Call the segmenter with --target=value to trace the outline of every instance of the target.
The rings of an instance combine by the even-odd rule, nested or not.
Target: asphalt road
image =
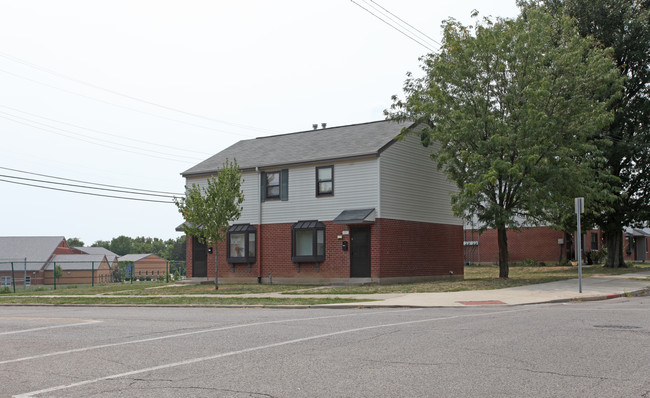
[[[0,396],[72,397],[444,397],[565,396],[650,397],[650,297],[635,297],[596,302],[519,306],[413,309],[256,309],[104,307],[0,307]]]

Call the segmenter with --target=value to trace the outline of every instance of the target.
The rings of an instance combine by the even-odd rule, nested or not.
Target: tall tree
[[[611,145],[602,147],[607,161],[606,170],[617,179],[612,183],[606,183],[602,186],[614,196],[614,200],[597,201],[599,210],[594,220],[604,231],[608,250],[607,267],[625,267],[623,252],[623,227],[647,225],[650,220],[650,0],[549,0],[527,5],[531,7],[542,4],[555,15],[568,15],[575,18],[580,35],[594,37],[599,45],[612,48],[617,68],[625,80],[623,95],[610,105],[615,117],[602,134],[611,140]]]
[[[436,144],[432,157],[458,187],[458,192],[451,196],[453,209],[457,216],[474,215],[484,228],[495,228],[498,234],[500,278],[507,278],[509,273],[506,229],[520,227],[522,219],[531,222],[547,222],[548,215],[558,206],[557,198],[568,196],[580,182],[588,183],[591,170],[590,164],[598,159],[597,148],[589,139],[611,121],[611,114],[606,111],[606,105],[620,88],[619,76],[607,52],[592,46],[592,42],[579,36],[570,18],[555,19],[540,10],[531,10],[515,19],[485,19],[474,27],[462,25],[454,20],[445,21],[443,42],[439,53],[421,57],[425,77],[415,78],[409,74],[404,86],[405,101],[394,96],[391,110],[386,112],[390,119],[415,121],[415,131],[401,132],[419,134],[424,145]]]
[[[114,237],[111,241],[109,250],[118,255],[118,256],[122,256],[133,252],[131,251],[132,247],[132,238],[122,235],[115,238]]]
[[[195,185],[186,189],[185,198],[175,199],[175,203],[186,221],[184,225],[184,232],[188,235],[198,239],[203,243],[207,243],[214,246],[219,242],[224,241],[230,222],[238,219],[241,214],[244,195],[241,187],[242,177],[235,159],[231,164],[227,159],[222,168],[217,171],[217,178],[212,177],[207,180],[207,185],[203,187]],[[215,289],[218,289],[218,270],[215,268]]]
[[[81,247],[85,246],[84,242],[79,239],[79,238],[74,237],[66,239],[68,246],[73,247]]]

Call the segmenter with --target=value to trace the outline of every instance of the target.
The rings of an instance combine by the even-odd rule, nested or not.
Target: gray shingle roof
[[[62,270],[91,270],[93,267],[96,271],[100,267],[101,263],[107,258],[102,254],[66,254],[62,255],[55,255],[50,263],[45,268],[45,270],[52,270],[54,264],[61,267]]]
[[[259,167],[263,168],[283,166],[297,164],[377,155],[398,136],[402,128],[409,126],[412,123],[398,123],[391,121],[374,122],[293,133],[259,138],[240,141],[182,173],[183,176],[188,176],[213,173],[223,165],[227,159],[231,161],[236,159],[240,169],[244,170]]]
[[[106,256],[108,261],[111,262],[118,256],[114,253],[107,249],[103,247],[76,247],[74,248],[88,254],[102,254]]]
[[[11,264],[7,263],[9,261],[18,261],[21,270],[25,270],[24,259],[27,258],[27,271],[37,271],[41,269],[53,253],[60,243],[64,240],[64,236],[46,236],[42,237],[0,237],[0,270],[11,270]],[[13,267],[16,268],[16,263]]]
[[[139,261],[148,256],[153,255],[150,253],[146,253],[148,254],[129,254],[122,256],[118,257],[118,261],[120,262],[125,261],[130,261],[135,262]]]

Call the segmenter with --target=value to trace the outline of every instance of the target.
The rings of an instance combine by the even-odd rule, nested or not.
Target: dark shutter
[[[266,174],[265,172],[261,172],[261,189],[260,187],[261,192],[261,196],[260,198],[261,202],[264,202],[265,201],[266,193]]]
[[[281,200],[283,201],[287,201],[288,199],[288,169],[282,169],[281,172],[280,185],[281,183]]]

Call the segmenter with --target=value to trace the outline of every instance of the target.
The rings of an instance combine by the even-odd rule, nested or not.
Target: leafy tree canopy
[[[606,266],[613,267],[625,266],[623,259],[623,227],[628,226],[641,226],[650,223],[650,67],[650,0],[547,0],[522,4],[524,9],[543,8],[558,17],[567,15],[575,19],[578,32],[585,37],[593,37],[600,46],[611,48],[617,68],[625,80],[623,95],[616,99],[609,107],[614,113],[614,120],[601,132],[612,144],[601,147],[607,161],[603,168],[616,179],[602,181],[602,190],[610,193],[609,197],[599,198],[594,204],[598,209],[589,220],[598,225],[605,231],[608,250]]]
[[[433,158],[459,188],[452,198],[452,205],[456,216],[476,216],[484,228],[494,228],[498,230],[500,277],[508,278],[507,228],[518,228],[522,222],[548,222],[562,201],[573,197],[581,187],[581,197],[591,186],[593,165],[603,160],[592,138],[611,122],[612,116],[607,107],[620,90],[622,82],[607,50],[594,47],[592,41],[582,38],[569,18],[554,18],[540,10],[532,9],[515,19],[485,19],[474,26],[465,26],[452,19],[445,21],[443,42],[439,53],[421,57],[424,76],[416,79],[409,74],[404,86],[406,98],[402,100],[394,96],[391,110],[386,112],[390,119],[415,121],[415,128],[402,132],[419,134],[424,145],[435,144]]]
[[[241,214],[244,195],[241,187],[242,177],[235,159],[231,164],[227,159],[225,164],[218,170],[216,178],[212,177],[207,179],[207,185],[202,187],[194,185],[186,190],[185,198],[175,200],[178,210],[185,218],[184,231],[187,235],[197,238],[202,242],[214,245],[218,242],[224,241],[230,222],[238,219]],[[215,276],[215,287],[218,288],[218,276]]]
[[[85,246],[84,242],[79,239],[80,238],[72,237],[74,238],[70,238],[66,239],[68,246],[73,247],[81,247]]]

